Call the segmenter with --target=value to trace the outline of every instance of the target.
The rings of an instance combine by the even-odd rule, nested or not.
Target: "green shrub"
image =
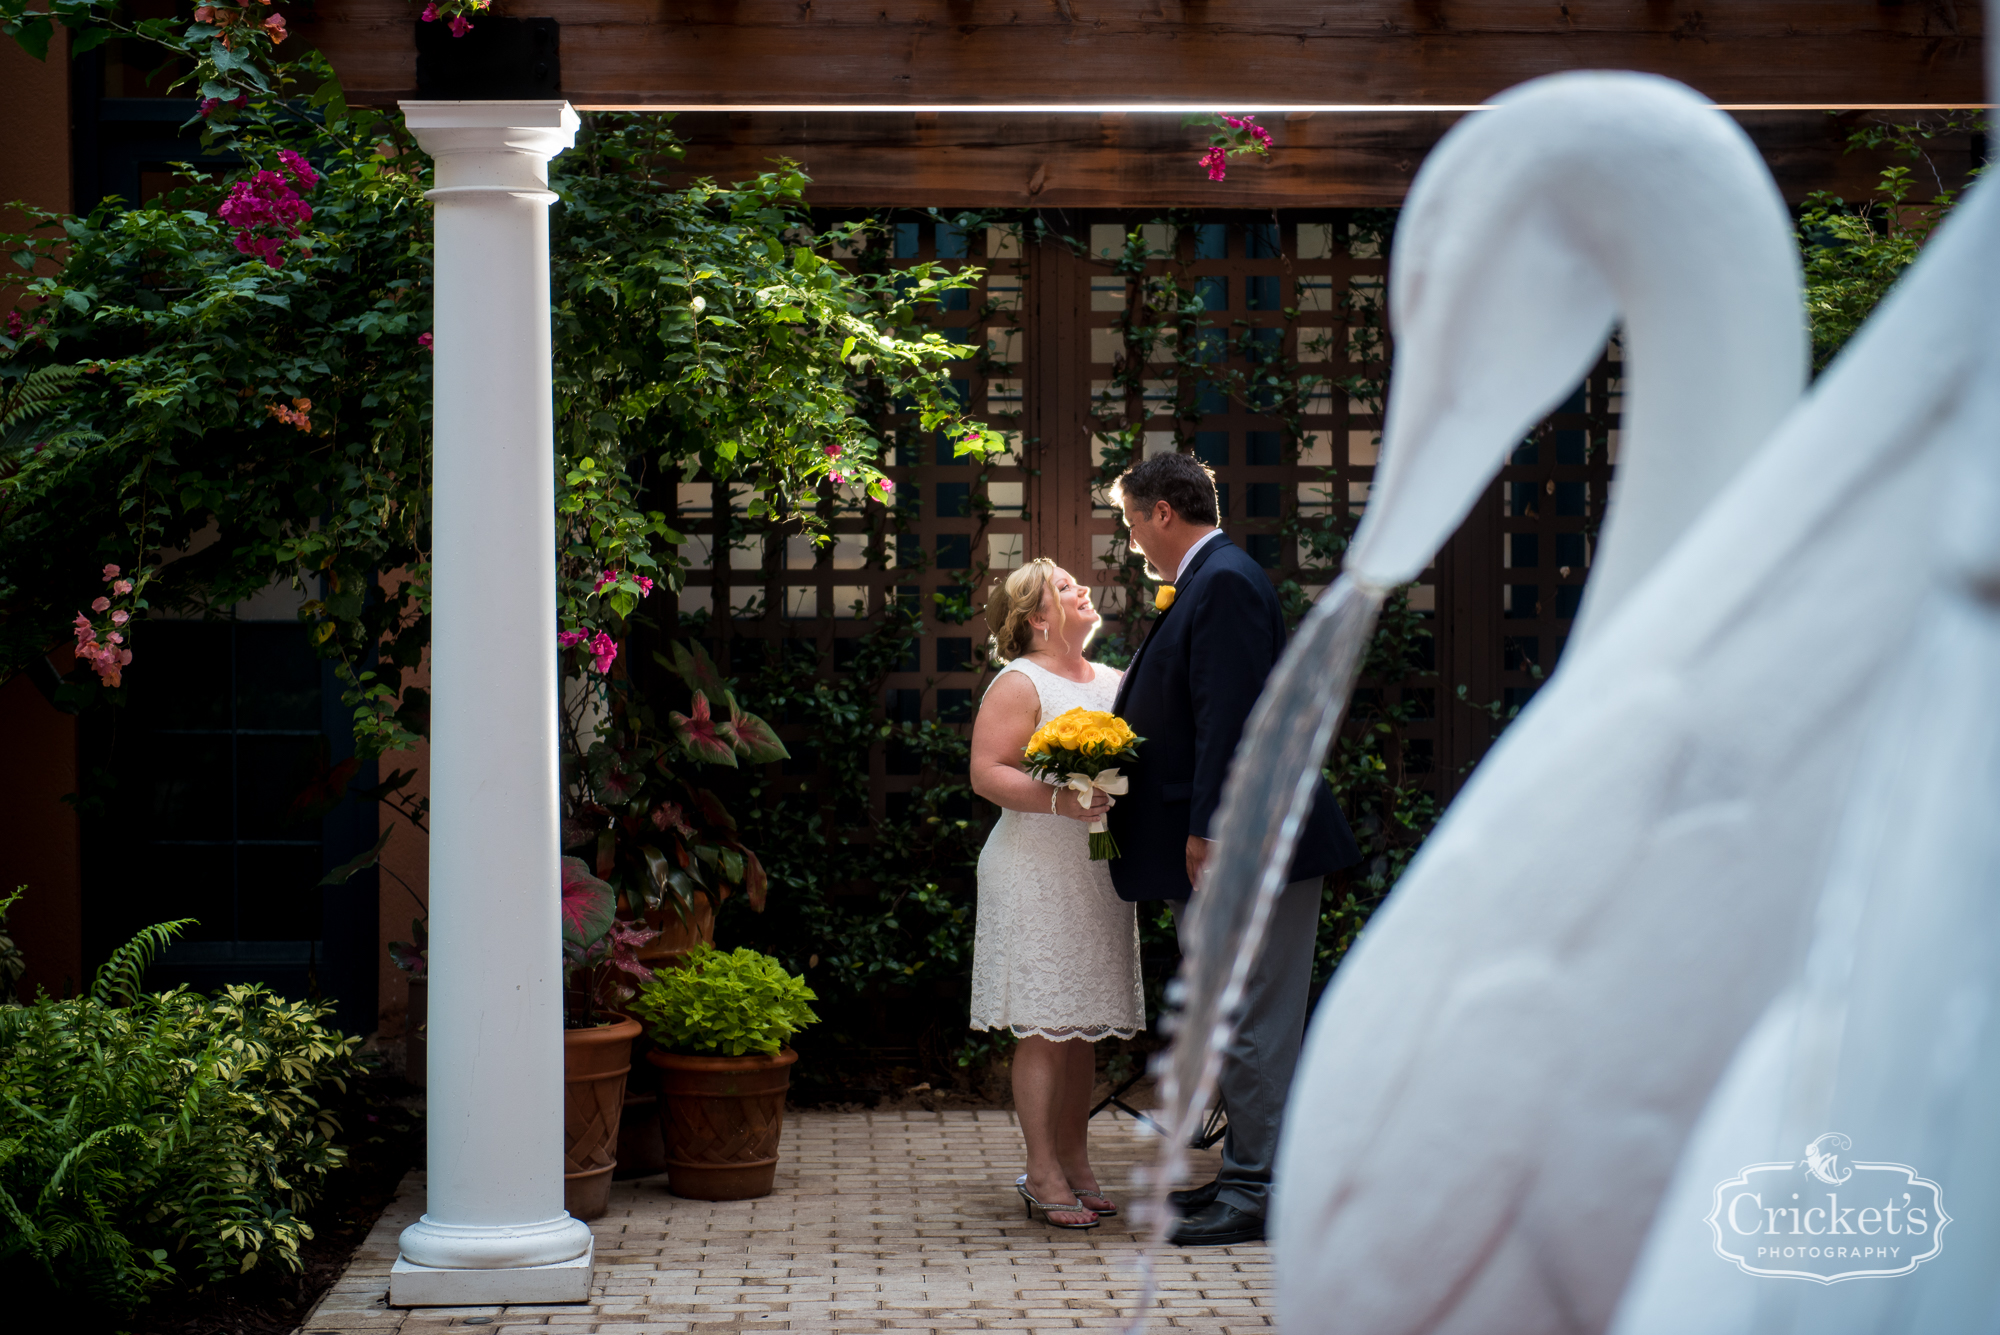
[[[797,1030],[819,1019],[807,1003],[818,998],[803,978],[787,973],[777,959],[743,947],[725,954],[704,943],[691,952],[682,967],[657,970],[630,1005],[631,1012],[645,1024],[655,1040],[672,1051],[687,1055],[743,1056],[751,1051],[774,1055]]]
[[[321,1025],[329,1008],[276,998],[257,986],[230,986],[214,999],[184,990],[144,993],[139,983],[153,956],[185,923],[150,927],[112,956],[86,996],[0,1008],[0,1283],[11,1293],[47,1286],[75,1304],[129,1312],[169,1277],[200,1286],[267,1264],[298,1271],[300,1243],[313,1235],[299,1216],[347,1154],[332,1142],[340,1127],[314,1096],[330,1087],[344,1090],[357,1042]]]

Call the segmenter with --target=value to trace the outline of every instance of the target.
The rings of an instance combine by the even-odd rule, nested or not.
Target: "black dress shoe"
[[[1170,1238],[1173,1244],[1181,1246],[1226,1246],[1261,1241],[1265,1238],[1265,1221],[1263,1217],[1250,1214],[1217,1199],[1179,1222]]]
[[[1168,1199],[1182,1215],[1189,1215],[1209,1205],[1217,1199],[1220,1186],[1219,1181],[1212,1180],[1207,1184],[1190,1189],[1173,1191],[1168,1194]]]

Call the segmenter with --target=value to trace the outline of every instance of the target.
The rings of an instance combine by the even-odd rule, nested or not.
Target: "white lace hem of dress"
[[[1048,1027],[1021,1025],[993,1025],[976,1023],[970,1026],[974,1030],[988,1032],[999,1029],[1008,1029],[1016,1038],[1039,1037],[1049,1041],[1061,1042],[1073,1039],[1095,1042],[1108,1038],[1131,1039],[1143,1031],[1143,1027],[1090,1026],[1084,1027]]]

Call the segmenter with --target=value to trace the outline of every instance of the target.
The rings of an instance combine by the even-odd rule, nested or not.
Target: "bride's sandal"
[[[1116,1216],[1119,1208],[1110,1198],[1095,1190],[1083,1189],[1075,1192],[1078,1201],[1101,1218]],[[1095,1205],[1091,1202],[1102,1202]]]
[[[1043,1213],[1045,1223],[1051,1227],[1061,1229],[1084,1230],[1099,1227],[1099,1222],[1095,1213],[1078,1203],[1045,1203],[1036,1199],[1028,1190],[1023,1176],[1016,1184],[1016,1188],[1026,1207],[1026,1217],[1032,1221],[1035,1209],[1040,1209]],[[1088,1223],[1063,1223],[1052,1217],[1054,1213],[1091,1216]]]
[[[1111,1217],[1118,1214],[1118,1207],[1109,1197],[1094,1189],[1076,1189],[1073,1193],[1083,1208],[1101,1217]],[[1026,1174],[1017,1177],[1016,1188],[1024,1188],[1026,1183]],[[1102,1201],[1102,1205],[1089,1204],[1092,1201]]]

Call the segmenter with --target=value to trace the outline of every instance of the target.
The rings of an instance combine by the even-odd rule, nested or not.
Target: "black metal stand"
[[[1142,1063],[1138,1072],[1128,1078],[1091,1109],[1089,1116],[1093,1118],[1109,1106],[1124,1112],[1138,1121],[1145,1122],[1157,1131],[1162,1129],[1148,1115],[1124,1102],[1123,1096],[1149,1074]]]

